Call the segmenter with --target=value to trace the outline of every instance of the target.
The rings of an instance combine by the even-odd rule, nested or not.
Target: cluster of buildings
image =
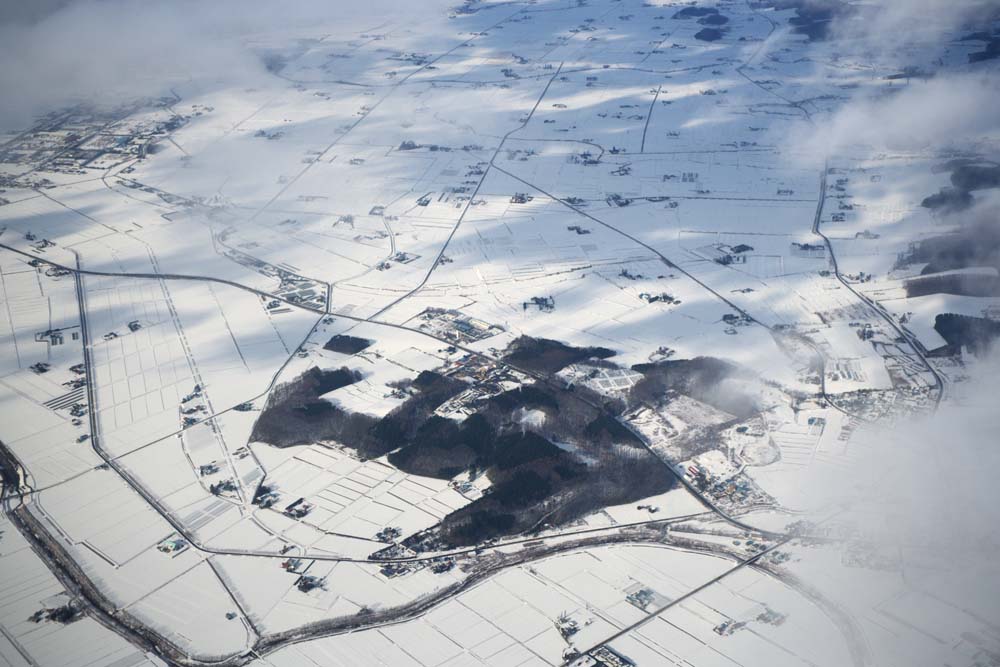
[[[462,420],[476,412],[482,402],[498,394],[515,389],[530,381],[527,376],[503,366],[497,365],[479,358],[467,357],[448,373],[452,377],[470,381],[470,387],[436,407],[434,414],[441,417]]]
[[[313,505],[305,501],[305,498],[301,497],[284,507],[283,513],[287,516],[294,519],[301,519],[308,515],[313,510]]]
[[[35,170],[42,168],[47,172],[81,175],[92,169],[105,170],[129,160],[144,158],[154,142],[182,125],[188,119],[172,113],[164,113],[145,120],[126,119],[144,106],[165,107],[166,100],[142,102],[124,107],[105,109],[80,106],[47,115],[34,126],[0,148],[0,163],[23,165]],[[17,177],[7,176],[0,182],[0,186],[46,186],[43,182],[21,183]]]
[[[200,384],[196,384],[191,393],[184,396],[181,400],[180,412],[183,426],[186,428],[197,424],[199,420],[198,413],[206,413],[207,409],[205,405],[193,402],[202,397],[202,389]]]
[[[169,555],[173,558],[188,549],[189,545],[187,541],[176,534],[174,534],[160,542],[156,547],[159,552]]]
[[[327,292],[326,287],[317,281],[309,279],[226,246],[224,254],[235,262],[252,269],[263,275],[278,279],[280,285],[271,292],[281,300],[271,300],[265,304],[269,312],[276,313],[283,310],[282,305],[282,300],[315,310],[326,310]],[[217,240],[222,244],[231,230],[227,230],[218,236]]]
[[[605,645],[590,652],[593,667],[637,667],[635,662],[609,646]]]
[[[773,504],[773,500],[744,473],[729,474],[713,470],[696,462],[691,462],[684,472],[693,485],[719,505],[723,507],[734,508],[769,505]]]
[[[451,341],[458,344],[468,344],[494,336],[503,332],[503,328],[475,318],[467,316],[458,311],[433,308],[427,308],[417,318],[419,329],[436,337]]]

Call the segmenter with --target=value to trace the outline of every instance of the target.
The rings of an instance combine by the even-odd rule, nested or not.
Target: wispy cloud
[[[835,154],[850,147],[865,146],[877,151],[888,150],[916,151],[928,149],[973,148],[986,138],[1000,136],[1000,118],[995,105],[1000,96],[1000,77],[996,71],[966,73],[932,78],[928,80],[915,79],[894,89],[883,89],[877,93],[863,91],[830,117],[819,120],[817,128],[795,135],[793,141],[804,146],[808,153],[823,155]]]
[[[985,137],[1000,137],[1000,116],[994,107],[1000,96],[1000,60],[970,66],[952,56],[950,64],[942,60],[949,48],[954,49],[955,39],[968,31],[989,29],[992,21],[1000,17],[1000,4],[989,0],[884,0],[874,3],[852,3],[852,10],[836,16],[830,29],[831,47],[844,61],[872,68],[876,81],[858,86],[849,99],[830,115],[817,115],[817,127],[792,135],[791,144],[813,155],[830,155],[852,147],[867,146],[876,151],[973,148]],[[903,71],[910,66],[927,76],[886,82],[884,76]],[[816,79],[822,80],[823,72],[817,72]]]
[[[964,382],[950,387],[951,396],[936,413],[921,416],[887,430],[874,440],[876,448],[855,473],[869,484],[856,506],[861,514],[882,527],[879,533],[882,538],[911,544],[932,542],[948,544],[953,549],[978,549],[985,540],[1000,543],[1000,487],[996,485],[995,472],[1000,464],[1000,450],[995,446],[998,423],[994,400],[997,374],[1000,370],[1000,355],[995,355],[968,368],[969,378]],[[890,525],[892,533],[885,532]]]
[[[0,122],[0,128],[20,127],[29,122],[34,115],[78,101],[116,102],[127,99],[167,94],[171,85],[191,81],[207,84],[246,85],[267,76],[266,69],[247,42],[260,32],[276,36],[288,31],[305,31],[318,38],[326,29],[344,34],[364,31],[388,23],[405,24],[405,16],[446,11],[447,2],[413,3],[402,0],[368,0],[362,3],[330,2],[311,0],[281,3],[258,0],[214,0],[210,2],[191,0],[42,0],[36,3],[4,3],[0,19]]]

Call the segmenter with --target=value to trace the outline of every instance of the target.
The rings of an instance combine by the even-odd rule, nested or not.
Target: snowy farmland
[[[993,467],[993,340],[1000,338],[999,127],[973,91],[996,92],[1000,15],[987,4],[772,0],[475,0],[262,9],[255,0],[238,10],[171,6],[177,21],[131,5],[112,22],[78,0],[11,24],[25,42],[50,47],[60,24],[122,48],[122,55],[74,55],[115,75],[87,94],[40,80],[53,93],[16,118],[0,111],[0,665],[225,667],[559,665],[577,667],[992,664],[1000,653],[995,587],[996,499],[976,483]],[[105,30],[119,22],[150,39],[141,57]]]

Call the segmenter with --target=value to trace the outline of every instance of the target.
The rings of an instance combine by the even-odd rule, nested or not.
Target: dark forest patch
[[[730,19],[726,16],[721,14],[712,14],[699,19],[697,22],[702,25],[713,26],[720,26],[728,24]]]
[[[675,480],[650,453],[642,451],[633,459],[620,457],[601,466],[587,466],[578,462],[567,452],[519,466],[512,471],[502,471],[490,477],[495,482],[491,492],[467,506],[451,514],[436,528],[414,536],[406,542],[411,546],[424,549],[445,545],[455,546],[476,544],[497,537],[514,533],[529,533],[541,529],[545,524],[558,525],[608,506],[627,503],[668,491],[675,485]]]
[[[991,268],[1000,272],[1000,227],[996,226],[995,212],[976,208],[975,191],[1000,187],[1000,164],[965,158],[958,158],[936,165],[931,169],[935,173],[950,172],[951,187],[942,188],[940,192],[923,199],[921,206],[952,217],[949,221],[959,223],[960,227],[954,232],[924,239],[911,245],[908,251],[900,255],[896,268],[918,263],[927,264],[921,271],[921,278],[908,280],[906,286],[908,297],[939,293],[978,296],[1000,295],[1000,279],[986,272],[959,274],[935,275],[943,272],[976,268]]]
[[[920,274],[925,275],[946,271],[975,267],[990,266],[1000,269],[1000,229],[989,223],[962,228],[955,233],[927,238],[916,244],[907,259],[911,263],[926,263]]]
[[[464,473],[488,476],[492,485],[486,494],[445,517],[437,526],[409,538],[405,543],[418,551],[474,544],[502,535],[531,533],[546,524],[559,525],[610,505],[618,505],[665,492],[677,483],[667,468],[620,419],[625,402],[612,400],[580,384],[568,390],[559,383],[537,382],[490,396],[486,394],[470,405],[475,412],[461,420],[435,415],[435,409],[472,385],[449,375],[426,371],[400,386],[411,395],[382,419],[348,412],[320,398],[322,394],[356,381],[361,376],[347,368],[325,371],[314,368],[274,390],[255,426],[252,439],[280,446],[333,440],[367,458],[387,455],[391,464],[406,473],[449,479]],[[645,377],[633,387],[630,400],[660,403],[672,393],[685,394],[734,415],[749,415],[756,407],[751,397],[721,388],[724,381],[750,375],[735,365],[711,357],[635,366]],[[507,357],[516,365],[550,373],[576,361],[610,358],[615,352],[605,348],[575,348],[556,341],[523,337],[513,343]],[[542,411],[545,419],[523,421],[526,410]]]
[[[731,363],[711,357],[699,357],[686,360],[670,360],[654,363],[636,365],[631,368],[645,376],[630,389],[630,399],[653,405],[672,392],[685,395],[735,416],[744,418],[756,414],[759,408],[755,397],[742,392],[729,390],[724,384],[725,380],[741,378],[748,379],[752,377],[747,371]]]
[[[481,411],[465,419],[461,426],[444,426],[431,439],[407,447],[392,455],[390,460],[408,472],[416,460],[434,461],[438,455],[457,462],[456,452],[475,459],[470,468],[488,473],[492,490],[469,505],[449,515],[436,527],[410,538],[408,545],[419,550],[474,544],[501,535],[530,531],[546,515],[552,524],[568,521],[611,504],[619,504],[669,490],[675,482],[670,474],[615,417],[585,404],[568,392],[552,389],[550,395],[557,406],[540,433],[522,427],[510,418],[525,406],[510,401],[522,392],[509,392],[500,400],[488,402]],[[585,463],[577,454],[553,443],[552,433],[576,445],[587,459]],[[634,454],[622,457],[621,450],[612,452],[611,445],[630,449]],[[457,441],[457,448],[444,444]]]
[[[420,475],[444,479],[449,479],[477,465],[480,460],[480,448],[489,447],[493,437],[493,428],[480,417],[472,415],[461,423],[437,416],[432,416],[420,426],[407,444],[389,455],[389,462],[401,470]]]
[[[975,63],[1000,58],[1000,39],[990,39],[983,51],[973,52],[968,55],[968,61],[971,63]]]
[[[552,443],[551,439],[586,443],[585,449],[619,443],[641,448],[641,442],[610,415],[603,415],[573,393],[541,384],[532,384],[498,394],[482,402],[475,413],[461,421],[431,416],[401,448],[390,455],[390,462],[405,471],[448,480],[464,470],[507,470],[538,459],[549,457],[562,458],[566,452]],[[519,422],[524,410],[542,410],[546,415],[545,425],[527,428]],[[603,430],[592,430],[590,424],[603,418],[610,424]],[[620,426],[616,430],[610,423]]]
[[[421,372],[406,388],[414,393],[382,419],[347,412],[319,397],[323,390],[355,378],[349,370],[327,371],[311,369],[294,380],[275,389],[253,430],[252,439],[279,446],[333,440],[367,458],[388,454],[390,463],[404,472],[448,480],[464,472],[489,475],[491,491],[462,509],[447,515],[437,527],[413,537],[409,542],[416,549],[473,544],[492,537],[532,530],[542,520],[553,524],[568,521],[611,504],[619,504],[669,490],[675,479],[634,434],[617,421],[618,408],[583,386],[572,391],[538,382],[494,395],[476,404],[476,412],[460,421],[435,415],[434,409],[469,386],[466,382],[433,372]],[[602,348],[573,348],[556,342],[526,339],[522,359],[538,368],[559,368],[576,360],[614,354]],[[546,420],[527,428],[521,421],[525,410],[542,410]]]
[[[306,372],[308,381],[318,396],[352,384],[361,379],[361,374],[346,367],[341,367],[340,369],[332,370],[321,370],[317,368],[313,368]]]
[[[356,450],[363,458],[380,456],[404,445],[437,406],[466,387],[465,383],[433,373],[422,373],[413,383],[420,391],[381,419],[358,413],[351,413],[319,398],[323,394],[351,383],[344,381],[350,376],[355,382],[361,376],[345,368],[334,371],[322,371],[314,367],[288,383],[279,386],[273,391],[252,432],[251,439],[281,447],[323,441],[336,441]]]
[[[580,348],[569,346],[554,340],[521,336],[513,342],[504,357],[505,361],[518,368],[541,373],[554,373],[572,364],[589,359],[606,359],[616,355],[615,351],[601,347],[590,347]]]
[[[940,314],[936,316],[934,328],[946,341],[952,353],[958,353],[964,346],[976,356],[983,356],[989,351],[993,343],[1000,335],[1000,323],[986,318],[980,318],[955,314]]]
[[[77,607],[73,601],[58,607],[41,609],[31,615],[28,620],[34,623],[40,623],[43,621],[49,621],[67,625],[76,621],[84,616],[83,610]]]
[[[419,391],[378,421],[372,430],[372,435],[378,446],[374,450],[380,455],[408,445],[424,422],[429,419],[436,408],[468,387],[465,382],[430,371],[422,371],[411,385]]]
[[[948,294],[964,296],[986,297],[1000,294],[1000,281],[996,276],[982,273],[951,273],[942,275],[933,274],[929,276],[906,280],[904,285],[909,298],[937,294]]]
[[[793,33],[806,36],[810,41],[821,41],[827,38],[833,23],[835,19],[845,16],[854,9],[842,0],[763,0],[750,5],[754,9],[767,8],[772,8],[776,10],[795,10],[796,15],[789,19],[789,23],[793,28]]]
[[[1000,166],[976,164],[963,164],[952,170],[951,181],[955,188],[968,192],[983,189],[988,189],[1000,187]]]
[[[943,188],[936,194],[928,196],[921,202],[921,206],[945,214],[962,212],[970,208],[975,202],[972,191],[1000,187],[1000,166],[992,164],[984,164],[968,159],[953,159],[932,168],[932,173],[951,172],[950,179],[953,186]]]
[[[586,425],[584,432],[588,438],[598,442],[607,443],[635,440],[637,440],[636,436],[625,426],[621,422],[607,414],[602,414]]]
[[[290,382],[280,385],[273,391],[255,425],[250,440],[265,442],[279,447],[311,443],[316,441],[349,439],[366,432],[374,425],[375,420],[365,415],[347,413],[336,406],[319,398],[331,386],[337,383],[329,378],[331,373],[312,368]],[[333,376],[342,379],[352,372],[345,368]]]
[[[560,457],[564,451],[541,436],[529,431],[519,433],[515,432],[508,433],[497,440],[494,450],[494,463],[498,470],[508,470],[540,459]]]
[[[474,544],[502,535],[531,533],[547,524],[557,525],[609,505],[626,503],[670,490],[675,483],[662,464],[618,418],[621,407],[586,408],[587,404],[599,404],[603,397],[587,394],[587,402],[573,400],[571,392],[538,384],[534,388],[551,396],[558,404],[559,410],[546,409],[547,421],[539,432],[509,431],[494,443],[495,456],[489,470],[492,492],[448,516],[437,527],[411,537],[406,544],[418,550]],[[635,366],[645,377],[633,389],[629,405],[641,400],[659,404],[673,392],[687,395],[726,412],[743,417],[757,414],[756,397],[723,384],[728,380],[753,377],[748,371],[728,362],[708,357]],[[516,405],[510,402],[517,394],[513,392],[487,405],[479,412],[494,422]],[[562,441],[579,444],[579,456],[553,443]],[[576,392],[590,391],[581,386]]]
[[[697,32],[694,36],[697,40],[712,42],[720,39],[725,35],[725,30],[716,28],[704,28]]]
[[[559,411],[559,402],[550,391],[536,385],[525,385],[490,398],[490,405],[500,410],[512,411],[519,408],[530,409],[539,409],[551,411]]]
[[[936,194],[928,196],[921,202],[921,206],[944,214],[960,212],[966,210],[972,206],[974,199],[970,192],[952,187],[943,188]]]
[[[346,335],[338,334],[329,339],[324,346],[324,350],[350,355],[357,354],[372,345],[373,341],[367,339]]]
[[[960,228],[957,232],[928,238],[912,245],[908,253],[900,257],[899,266],[921,263],[926,264],[921,273],[922,278],[908,280],[905,284],[908,296],[919,296],[938,293],[978,296],[1000,295],[1000,280],[994,275],[981,273],[934,275],[943,272],[980,267],[993,268],[1000,272],[1000,228],[995,224],[987,221]]]
[[[706,17],[712,15],[718,15],[720,10],[710,7],[704,7],[690,6],[681,9],[673,14],[672,19],[686,19]]]
[[[986,31],[976,31],[961,37],[959,41],[982,41],[987,42],[991,40],[992,36],[990,32]]]

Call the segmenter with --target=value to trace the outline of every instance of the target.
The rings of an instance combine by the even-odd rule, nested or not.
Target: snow
[[[382,418],[406,401],[405,385],[424,371],[449,372],[472,351],[496,359],[520,335],[612,349],[611,368],[576,364],[558,376],[623,402],[642,375],[631,366],[669,359],[719,358],[748,372],[715,388],[754,397],[760,410],[739,418],[687,395],[625,409],[623,418],[666,465],[753,484],[759,505],[728,507],[742,522],[781,531],[795,517],[824,515],[857,466],[872,465],[871,442],[940,398],[936,377],[909,337],[930,351],[945,343],[932,326],[942,312],[980,317],[1000,309],[1000,299],[939,294],[908,298],[905,287],[923,268],[903,262],[912,242],[952,231],[950,220],[920,204],[950,182],[939,153],[844,146],[828,157],[788,139],[825,129],[855,89],[874,96],[923,83],[886,79],[908,62],[930,62],[930,49],[894,44],[871,54],[843,41],[809,42],[785,26],[792,13],[736,3],[712,3],[730,19],[721,40],[697,40],[698,21],[671,18],[679,4],[635,0],[514,4],[492,1],[403,5],[386,16],[340,16],[247,36],[247,47],[281,64],[249,85],[237,76],[177,81],[170,98],[141,101],[123,118],[91,119],[83,106],[44,131],[4,134],[0,219],[0,439],[25,469],[26,507],[112,603],[197,657],[243,654],[265,633],[299,633],[315,622],[357,623],[370,610],[390,613],[471,578],[501,559],[517,560],[412,619],[281,647],[259,665],[562,665],[564,649],[599,643],[647,614],[625,598],[640,587],[672,601],[733,566],[734,527],[697,524],[675,529],[714,556],[677,548],[672,521],[710,510],[683,487],[480,548],[448,573],[423,569],[388,578],[368,556],[386,546],[375,534],[390,526],[411,537],[488,492],[488,476],[442,480],[403,473],[384,458],[360,460],[347,443],[323,442],[279,449],[249,438],[274,388],[312,368],[356,370],[362,379],[322,397],[343,410]],[[857,638],[844,629],[860,623],[875,664],[953,663],[970,650],[966,632],[989,632],[976,613],[957,604],[974,586],[957,575],[921,566],[922,588],[874,576],[832,545],[794,544],[790,562],[736,572],[612,643],[639,664],[848,664]],[[5,522],[0,557],[0,660],[16,664],[156,664],[89,617],[65,626],[23,620],[62,590],[13,527]],[[949,31],[936,70],[941,78],[963,70],[970,47]],[[471,321],[488,334],[458,343],[429,308]],[[303,592],[281,562],[297,557],[325,585]],[[338,333],[372,341],[355,355],[323,349]],[[112,148],[132,135],[157,149],[124,154]],[[525,409],[516,418],[522,428],[542,428],[545,412]],[[663,544],[625,544],[628,535],[661,529]],[[262,482],[281,497],[272,509],[252,503]],[[280,510],[301,497],[312,511],[295,519]],[[568,642],[557,629],[562,613],[580,625]],[[620,543],[578,548],[582,535]],[[957,273],[995,277],[992,267],[970,267]],[[156,549],[166,539],[186,542],[172,554]],[[82,146],[61,150],[77,131],[87,135]],[[748,623],[729,635],[715,631],[725,622]],[[450,403],[439,414],[460,420],[465,413]],[[949,378],[966,372],[952,361]]]

